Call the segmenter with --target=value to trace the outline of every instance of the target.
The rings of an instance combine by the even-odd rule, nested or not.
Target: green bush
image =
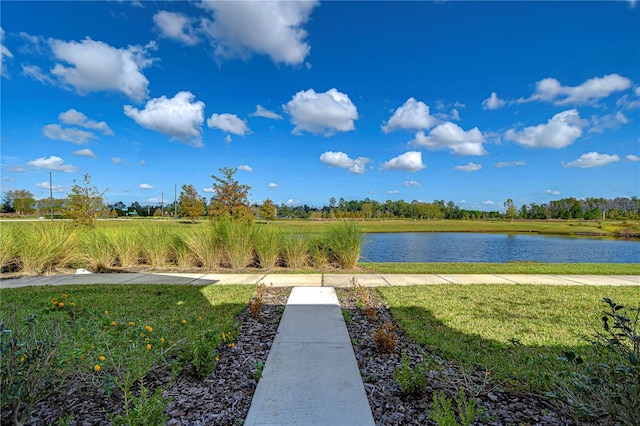
[[[406,356],[402,356],[401,365],[397,366],[393,375],[399,386],[402,393],[406,394],[415,395],[422,394],[427,388],[429,376],[428,365],[419,363],[413,368],[410,367],[409,360]]]

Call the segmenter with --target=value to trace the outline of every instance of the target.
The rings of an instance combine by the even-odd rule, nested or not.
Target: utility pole
[[[177,220],[177,184],[174,184],[174,220]]]
[[[163,220],[164,218],[163,201],[163,192],[161,192],[161,216]]]
[[[52,173],[53,172],[49,171],[50,185],[50,205],[51,221],[53,221],[53,205],[52,186]]]

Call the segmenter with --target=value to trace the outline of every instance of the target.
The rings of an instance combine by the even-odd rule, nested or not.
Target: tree
[[[260,207],[259,211],[260,217],[264,219],[268,222],[275,219],[277,214],[277,209],[273,202],[268,198],[267,198]]]
[[[71,189],[71,193],[68,195],[66,205],[66,215],[70,218],[77,224],[84,225],[92,225],[95,219],[103,210],[104,205],[103,202],[104,193],[101,193],[96,186],[90,186],[91,180],[90,175],[86,174],[83,180],[83,185],[74,184]]]
[[[517,217],[518,212],[516,207],[512,199],[508,199],[504,204],[505,212],[505,218],[509,221],[511,221]]]
[[[225,167],[220,169],[222,177],[211,175],[214,180],[213,189],[215,194],[211,199],[209,210],[211,216],[219,218],[228,218],[232,220],[243,221],[251,221],[253,217],[249,204],[248,199],[249,186],[241,184],[233,177],[238,169]]]
[[[198,194],[197,191],[193,185],[183,185],[178,202],[178,209],[180,217],[186,217],[190,219],[193,224],[197,218],[204,215],[206,199]]]
[[[14,211],[19,215],[23,215],[31,213],[35,210],[34,207],[36,202],[32,193],[27,190],[10,190],[6,192],[4,203],[2,203]]]

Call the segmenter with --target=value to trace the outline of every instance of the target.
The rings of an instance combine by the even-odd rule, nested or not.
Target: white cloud
[[[98,139],[93,133],[86,131],[70,128],[63,128],[58,124],[50,124],[44,126],[42,130],[43,134],[48,138],[54,140],[60,140],[82,145],[88,143],[90,139]]]
[[[4,44],[4,30],[0,26],[0,73],[2,77],[8,78],[9,76],[8,72],[5,65],[5,57],[11,59],[13,58],[13,54],[9,50]]]
[[[268,188],[277,188],[280,186],[277,184],[272,182],[268,184]]]
[[[141,166],[145,166],[146,164],[146,160],[142,159],[141,161],[140,159],[140,164]]]
[[[506,162],[499,162],[495,164],[496,169],[497,168],[514,167],[521,166],[525,166],[527,163],[525,161],[519,160],[518,161]]]
[[[81,156],[93,158],[96,158],[96,156],[94,152],[90,149],[87,148],[87,149],[78,150],[73,152],[72,154],[77,156]]]
[[[498,109],[502,107],[506,104],[506,101],[502,99],[498,98],[497,94],[496,92],[492,92],[490,97],[486,99],[482,102],[482,105],[483,109],[488,110],[494,110]]]
[[[615,74],[610,74],[602,77],[594,77],[575,87],[567,86],[562,86],[558,80],[553,78],[546,78],[537,82],[535,92],[531,97],[524,99],[519,99],[518,102],[541,101],[552,102],[557,105],[563,105],[574,104],[578,105],[594,103],[603,98],[607,97],[613,93],[626,90],[631,87],[632,82],[628,78]]]
[[[410,151],[403,154],[383,163],[381,169],[384,170],[402,170],[408,172],[416,172],[427,167],[422,163],[422,156],[421,152],[414,151]]]
[[[225,140],[226,143],[231,143],[233,139],[232,139],[231,135],[227,134],[224,140]]]
[[[296,93],[293,97],[283,108],[290,116],[295,127],[291,133],[300,134],[304,131],[330,136],[338,132],[355,130],[354,121],[358,119],[357,109],[347,95],[333,88],[323,93],[317,93],[312,89]]]
[[[42,182],[36,183],[35,185],[37,188],[49,190],[51,188],[52,193],[53,192],[60,193],[66,192],[64,186],[60,185],[55,185],[55,184],[51,186],[49,181],[44,181]]]
[[[456,170],[458,170],[466,172],[474,172],[479,170],[482,169],[482,165],[471,162],[470,162],[466,165],[460,165],[453,167]]]
[[[149,58],[148,52],[156,47],[153,42],[145,46],[130,46],[125,49],[113,47],[103,42],[86,38],[80,42],[49,39],[48,42],[56,59],[72,66],[65,66],[58,62],[50,72],[64,83],[74,87],[81,94],[98,91],[114,91],[122,93],[134,101],[139,102],[146,98],[148,93],[148,81],[141,71],[153,63],[153,59]]]
[[[211,12],[213,16],[213,21],[203,20],[203,29],[211,39],[215,55],[220,58],[231,58],[236,57],[247,59],[253,52],[269,56],[273,62],[291,65],[302,64],[310,52],[310,47],[305,40],[308,32],[302,27],[309,19],[312,11],[320,3],[316,1],[270,1],[256,2],[252,1],[222,2],[211,2],[207,1],[197,4],[201,7]]]
[[[568,163],[563,163],[563,167],[591,168],[604,166],[612,163],[620,161],[620,159],[618,155],[601,154],[596,152],[590,152],[582,155],[577,159]]]
[[[64,124],[70,125],[74,125],[90,129],[98,130],[107,135],[113,135],[113,131],[109,127],[105,121],[97,122],[93,120],[89,120],[86,115],[74,109],[70,109],[67,111],[59,114],[58,119]]]
[[[117,165],[122,164],[122,159],[119,157],[112,157],[111,159],[112,163]]]
[[[249,114],[250,117],[259,117],[271,119],[280,120],[284,118],[280,115],[261,106],[262,105],[257,105],[256,107],[256,111],[253,113]]]
[[[197,44],[199,40],[193,25],[193,20],[185,15],[184,14],[165,11],[159,11],[153,16],[153,20],[163,36],[172,39],[179,41],[187,45],[193,45]]]
[[[31,78],[43,84],[55,84],[54,80],[44,73],[40,67],[35,65],[26,64],[22,64],[22,74]]]
[[[629,119],[621,112],[619,111],[614,114],[608,114],[601,117],[595,116],[597,115],[592,116],[592,126],[588,132],[591,133],[602,133],[608,130],[614,130],[619,128],[623,124],[629,124]]]
[[[154,188],[153,186],[147,183],[143,183],[139,184],[138,188],[148,190],[150,190]]]
[[[288,205],[293,206],[291,205],[296,205],[300,204],[300,200],[288,199],[286,203]]]
[[[214,188],[210,187],[206,187],[208,188],[202,188],[202,191],[208,193],[213,193],[215,192]]]
[[[170,136],[174,139],[190,145],[198,147],[202,146],[202,140],[201,136],[205,104],[201,101],[194,101],[195,96],[187,91],[180,91],[171,100],[165,96],[149,100],[142,111],[128,105],[124,105],[124,113],[135,121],[141,126]]]
[[[327,151],[320,156],[320,161],[332,167],[344,168],[355,174],[364,174],[366,164],[371,160],[365,157],[359,157],[355,159],[350,158],[346,153]]]
[[[487,200],[482,203],[484,205],[495,205],[495,202],[491,200]]]
[[[580,118],[578,111],[576,109],[572,109],[555,114],[546,124],[527,127],[520,131],[513,129],[508,130],[505,135],[505,139],[514,141],[524,146],[534,148],[562,148],[571,144],[582,135],[582,129],[587,125],[587,121]]]
[[[407,187],[419,187],[421,186],[420,183],[415,180],[406,180],[408,181],[404,181],[404,186]]]
[[[252,172],[254,170],[248,165],[241,165],[236,168],[239,170],[240,170],[248,172]]]
[[[556,190],[547,189],[545,192],[552,195],[560,195],[560,191]]]
[[[55,156],[51,156],[47,158],[43,157],[27,162],[28,166],[35,168],[70,173],[77,172],[78,168],[72,165],[65,165],[63,159],[59,157]]]
[[[639,156],[630,154],[625,157],[625,160],[633,162],[637,162],[640,161],[640,157]]]
[[[396,109],[387,123],[381,126],[384,133],[389,133],[400,129],[407,130],[425,130],[431,128],[437,123],[437,119],[430,115],[429,107],[426,104],[411,97],[401,106]]]
[[[216,128],[225,132],[243,136],[250,131],[245,120],[240,119],[237,115],[225,113],[221,114],[214,113],[207,121],[208,128]]]
[[[397,190],[389,190],[387,193],[391,195],[397,194],[400,192]]]
[[[478,156],[487,154],[482,145],[485,140],[485,138],[479,129],[475,127],[469,131],[465,131],[456,124],[451,122],[447,122],[439,125],[430,131],[427,137],[423,131],[418,132],[415,138],[408,143],[413,146],[424,147],[433,150],[450,149],[454,155],[469,155]]]

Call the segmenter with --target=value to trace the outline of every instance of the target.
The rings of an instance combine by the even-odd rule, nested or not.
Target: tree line
[[[193,221],[202,217],[227,217],[234,220],[247,221],[259,218],[269,221],[278,218],[303,219],[404,219],[427,220],[447,219],[456,220],[501,219],[513,220],[517,219],[540,220],[558,219],[563,220],[579,219],[588,220],[636,220],[639,216],[640,200],[635,196],[630,198],[618,197],[613,199],[599,198],[578,199],[571,197],[540,204],[533,203],[516,206],[511,199],[505,201],[503,211],[489,211],[461,208],[452,201],[436,200],[432,202],[395,200],[379,201],[366,198],[362,200],[350,200],[330,198],[327,205],[320,207],[301,205],[276,204],[268,198],[262,204],[250,203],[248,199],[250,187],[238,182],[234,176],[237,169],[225,168],[219,169],[220,174],[211,176],[213,180],[213,196],[208,200],[197,192],[193,185],[183,185],[178,199],[172,203],[143,205],[135,201],[128,206],[121,202],[107,204],[103,193],[90,184],[90,176],[86,174],[82,183],[73,186],[69,195],[63,199],[37,199],[27,190],[8,190],[2,201],[2,213],[13,213],[21,216],[30,215],[62,217],[75,219],[79,221],[99,218],[164,216],[186,218]]]

